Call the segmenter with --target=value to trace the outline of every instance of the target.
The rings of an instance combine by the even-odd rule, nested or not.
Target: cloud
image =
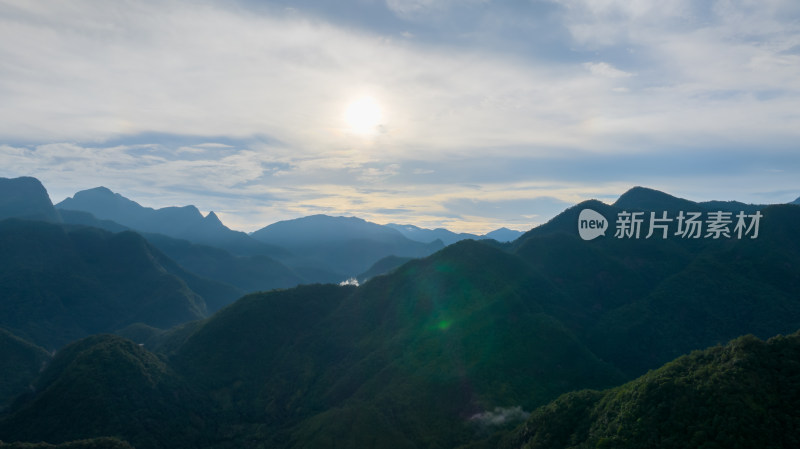
[[[530,413],[523,411],[521,406],[515,406],[513,407],[497,407],[492,411],[488,411],[476,414],[469,418],[470,421],[483,426],[502,426],[511,423],[523,421],[529,417]]]
[[[0,9],[0,175],[40,177],[56,198],[102,184],[153,207],[195,202],[202,210],[215,210],[231,226],[251,230],[266,223],[319,211],[481,233],[500,226],[528,227],[560,207],[532,201],[551,197],[568,205],[590,197],[613,197],[635,184],[647,185],[698,199],[724,198],[756,201],[755,192],[791,191],[800,172],[796,144],[800,139],[800,24],[800,5],[790,0],[689,2],[556,0],[523,2],[431,0],[400,1],[310,0],[229,3],[216,1],[60,2],[1,0]],[[381,133],[364,138],[347,133],[343,115],[348,103],[365,94],[377,99],[386,120]]]
[[[492,35],[493,48],[457,47],[428,39],[397,39],[366,29],[344,28],[298,15],[248,14],[212,1],[199,8],[184,2],[126,4],[82,0],[67,6],[42,7],[40,2],[20,3],[2,17],[0,39],[18,44],[1,46],[0,88],[7,106],[0,113],[0,133],[8,142],[105,141],[127,134],[156,133],[240,137],[267,133],[299,152],[313,153],[351,148],[386,153],[476,152],[488,147],[528,145],[527,151],[552,151],[559,148],[591,148],[607,152],[631,147],[650,148],[736,133],[732,141],[758,143],[766,137],[786,139],[799,137],[790,113],[800,91],[798,55],[784,52],[798,44],[796,26],[775,13],[759,13],[750,37],[743,39],[733,33],[744,23],[735,6],[702,12],[686,5],[663,7],[654,2],[562,2],[558,18],[580,48],[598,40],[583,36],[576,27],[591,30],[592,37],[608,26],[631,33],[599,40],[607,47],[632,47],[621,70],[616,56],[575,69],[574,64],[526,59],[494,52],[516,34],[503,37],[502,28]],[[364,92],[374,95],[386,112],[385,132],[372,142],[346,135],[342,116],[347,103]],[[394,4],[396,10],[467,9],[495,24],[512,20],[514,11],[475,2],[469,6],[436,0]],[[712,101],[705,99],[719,89],[743,92],[738,96]],[[780,86],[780,94],[771,98],[756,98],[755,93]],[[697,20],[681,27],[676,20],[698,16]],[[702,26],[700,19],[711,17],[713,26]]]
[[[402,18],[411,19],[425,14],[438,13],[449,11],[455,8],[465,8],[488,3],[492,0],[386,0],[386,4],[390,10]]]
[[[610,78],[626,78],[634,75],[633,74],[618,69],[609,64],[604,62],[598,63],[584,63],[583,65],[594,75]]]

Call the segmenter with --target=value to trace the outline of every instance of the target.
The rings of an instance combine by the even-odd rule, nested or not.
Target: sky
[[[203,212],[213,211],[231,228],[250,232],[277,221],[321,213],[481,234],[502,226],[525,231],[576,203],[593,198],[611,202],[632,186],[646,186],[696,201],[719,199],[763,204],[789,202],[800,196],[800,6],[796,0],[647,1],[641,0],[251,0],[70,1],[0,0],[0,177],[35,176],[43,182],[55,203],[81,190],[103,185],[149,208],[193,204]]]

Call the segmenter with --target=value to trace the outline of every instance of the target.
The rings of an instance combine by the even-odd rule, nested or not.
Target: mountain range
[[[495,230],[483,235],[479,235],[466,233],[455,233],[444,228],[428,229],[422,228],[412,225],[407,225],[391,223],[386,225],[401,232],[405,236],[410,239],[421,242],[433,242],[437,240],[443,241],[444,245],[449,245],[465,239],[472,239],[476,240],[483,239],[493,239],[502,242],[510,242],[520,237],[524,232],[512,230],[504,227]]]
[[[408,257],[424,257],[443,247],[443,243],[435,238],[425,239],[406,237],[391,226],[372,223],[353,217],[335,217],[318,215],[277,222],[255,232],[250,235],[227,228],[212,211],[204,217],[195,206],[171,207],[157,209],[147,208],[104,187],[99,187],[79,192],[54,206],[66,223],[94,226],[114,232],[124,229],[130,229],[141,233],[180,263],[210,277],[230,283],[249,291],[254,285],[261,289],[279,288],[312,282],[338,282],[367,271],[379,260],[387,256]],[[232,276],[231,260],[240,260],[239,268],[246,265],[252,268],[238,271],[251,272],[253,276]],[[522,233],[501,229],[493,232],[499,238],[511,238]],[[189,251],[185,244],[168,240],[160,236],[187,241],[195,245]],[[227,254],[206,250],[207,246],[224,250]],[[459,238],[474,238],[470,234]],[[459,239],[448,238],[449,243]],[[259,266],[264,267],[262,271],[255,270]],[[417,227],[420,232],[429,231]]]
[[[7,391],[21,392],[0,417],[0,440],[64,442],[113,436],[138,448],[185,447],[409,447],[732,447],[729,438],[748,447],[766,441],[768,447],[791,447],[798,440],[796,379],[800,378],[797,331],[800,327],[800,240],[800,207],[793,205],[753,206],[726,202],[694,203],[649,189],[633,188],[612,205],[590,200],[575,206],[509,244],[490,240],[463,240],[420,258],[390,257],[379,262],[387,267],[358,286],[312,285],[249,294],[209,316],[172,327],[122,304],[89,302],[81,311],[117,307],[102,332],[116,331],[120,335],[91,335],[62,348],[52,357],[29,343],[38,328],[13,327],[6,338],[17,350],[21,376]],[[61,265],[85,292],[118,274],[134,279],[120,289],[153,288],[159,285],[185,285],[185,298],[207,301],[190,282],[204,279],[175,263],[151,242],[129,231],[115,233],[54,223],[10,220],[1,223],[18,233],[1,240],[4,248],[50,248],[50,242],[24,229],[38,229],[70,250]],[[611,234],[586,242],[579,234],[579,214],[589,208],[610,220],[628,212],[730,211],[761,215],[758,238],[616,238]],[[50,255],[31,249],[26,273],[11,271],[7,278],[21,292],[35,292],[57,275],[46,274]],[[355,236],[404,242],[408,239],[357,220],[360,233],[348,235],[322,216],[293,224],[312,227],[317,219],[332,232],[316,242],[351,242]],[[284,223],[261,233],[298,251],[309,243],[293,237]],[[127,254],[138,246],[151,262],[117,265],[107,250],[117,245]],[[48,316],[49,303],[37,299],[25,301],[25,316]],[[184,251],[207,251],[211,247],[178,240]],[[64,289],[59,287],[36,296],[50,300]],[[80,324],[81,314],[56,312]],[[109,298],[125,298],[129,292],[114,292]],[[47,367],[39,374],[34,367],[44,361]],[[48,317],[47,329],[60,326]],[[137,291],[137,298],[155,295]]]
[[[251,234],[254,239],[273,245],[279,245],[289,250],[293,256],[280,259],[286,264],[304,273],[311,271],[316,273],[327,272],[335,274],[336,278],[324,279],[330,282],[354,277],[367,270],[377,261],[387,256],[408,257],[424,257],[444,247],[443,243],[439,240],[426,244],[409,239],[395,229],[373,223],[354,217],[332,217],[324,215],[315,215],[292,220],[281,221],[263,228]]]
[[[222,223],[213,211],[204,217],[196,207],[190,206],[155,209],[144,207],[104,187],[81,191],[55,205],[56,209],[61,210],[88,212],[98,219],[111,221],[140,232],[160,234],[224,249],[236,255],[261,255],[272,256],[283,253],[281,249],[255,241],[245,233],[231,230]]]

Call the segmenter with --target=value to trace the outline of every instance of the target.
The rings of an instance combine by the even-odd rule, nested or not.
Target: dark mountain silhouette
[[[429,243],[440,239],[445,245],[449,245],[465,239],[481,239],[478,235],[466,233],[456,233],[443,228],[429,229],[422,228],[412,225],[407,225],[391,223],[384,226],[390,227],[399,231],[406,237],[412,240],[425,243]]]
[[[797,447],[800,443],[800,380],[797,367],[800,362],[800,336],[796,333],[786,337],[776,337],[764,342],[751,336],[741,337],[727,344],[684,356],[625,385],[606,391],[583,391],[566,394],[550,404],[535,411],[525,424],[502,441],[474,447],[550,449],[611,447],[620,448],[668,447],[681,448],[710,447]]]
[[[110,331],[140,321],[163,329],[188,320],[202,318],[206,312],[206,303],[201,294],[205,294],[209,301],[227,303],[233,300],[231,289],[187,272],[150,245],[140,235],[130,232],[114,234],[94,228],[68,228],[43,222],[8,219],[0,223],[0,325],[21,337],[49,349],[54,349],[76,339],[93,333]]]
[[[384,226],[390,227],[399,231],[409,239],[425,243],[441,240],[445,245],[449,245],[465,239],[472,239],[476,240],[483,239],[494,239],[500,242],[508,242],[514,240],[523,234],[523,232],[511,230],[504,227],[490,232],[484,235],[479,235],[467,233],[455,233],[444,228],[428,229],[422,228],[412,225],[406,225],[390,223]]]
[[[392,256],[388,256],[378,261],[368,270],[356,277],[358,282],[362,283],[376,276],[388,273],[408,262],[414,259],[413,258]]]
[[[236,256],[222,249],[205,245],[195,244],[185,240],[176,239],[159,234],[144,234],[145,238],[154,246],[188,270],[200,276],[224,282],[236,287],[242,293],[271,290],[277,288],[285,288],[292,287],[307,281],[284,265],[269,257],[261,255],[247,256]],[[209,311],[216,311],[219,307],[215,307]]]
[[[309,281],[274,259],[261,255],[245,256],[235,255],[221,248],[193,243],[187,240],[170,237],[163,234],[141,233],[149,242],[188,271],[200,276],[229,285],[228,291],[221,295],[212,295],[214,299],[207,300],[208,311],[212,313],[248,292],[292,287]],[[113,232],[119,232],[129,229],[110,220],[100,220],[87,212],[68,210],[60,210],[64,223],[95,227]],[[332,282],[338,280],[338,276],[330,275],[322,278],[311,277],[311,281],[327,280]]]
[[[378,241],[388,241],[405,243],[407,240],[398,231],[354,217],[334,217],[321,214],[277,222],[252,233],[251,236],[261,241],[293,247],[309,246],[331,242],[346,242],[361,239],[366,239]]]
[[[800,244],[796,237],[800,230],[800,210],[788,205],[765,206],[762,211],[760,236],[756,239],[683,239],[674,235],[667,239],[645,239],[646,229],[639,239],[617,239],[612,228],[605,236],[587,243],[577,236],[577,218],[581,209],[590,208],[608,217],[615,217],[620,210],[596,201],[588,201],[569,209],[546,224],[529,232],[514,244],[515,253],[546,275],[566,294],[569,301],[556,305],[553,313],[582,336],[594,352],[632,376],[638,375],[679,355],[748,333],[764,338],[780,333],[790,333],[800,327],[800,303],[795,299],[800,287],[800,274],[790,268],[800,255]]]
[[[482,238],[492,239],[496,240],[500,242],[510,242],[515,240],[524,234],[523,232],[510,229],[503,227],[487,233]]]
[[[67,224],[93,227],[105,230],[114,233],[128,230],[132,230],[128,227],[122,225],[110,220],[100,220],[90,213],[82,211],[61,209],[59,213],[64,223]]]
[[[569,208],[546,223],[528,231],[514,245],[519,246],[530,236],[540,236],[557,233],[565,233],[577,236],[577,222],[579,213],[584,209],[592,209],[602,214],[610,220],[611,232],[605,236],[614,236],[615,218],[620,211],[636,211],[655,212],[657,217],[661,217],[662,212],[668,212],[668,216],[675,219],[679,211],[705,213],[718,211],[729,212],[734,216],[740,212],[752,214],[769,206],[747,204],[734,201],[718,201],[696,202],[676,197],[660,191],[643,187],[633,187],[622,195],[612,206],[597,200],[589,200]],[[650,213],[644,215],[644,233],[646,234]]]
[[[620,196],[613,206],[619,209],[627,209],[657,211],[693,210],[697,203],[691,201],[676,197],[654,189],[636,186],[630,189]]]
[[[645,448],[686,441],[710,442],[717,429],[740,428],[742,438],[750,438],[749,429],[762,426],[775,436],[783,429],[796,427],[796,335],[779,344],[754,345],[750,337],[733,343],[733,349],[711,350],[656,370],[677,356],[753,333],[758,339],[800,330],[800,269],[800,208],[788,204],[762,207],[759,238],[615,238],[613,227],[620,208],[592,200],[579,204],[509,244],[465,239],[424,258],[409,261],[358,286],[312,285],[248,295],[207,318],[164,331],[128,322],[120,332],[146,347],[118,339],[81,341],[38,379],[39,389],[15,403],[10,413],[0,419],[0,439],[65,441],[113,434],[142,447],[483,447],[554,440],[554,447],[613,447],[619,434]],[[390,238],[365,222],[328,217],[302,222],[297,236],[292,226],[278,227],[275,234],[299,248],[334,242],[351,245],[356,234],[368,242]],[[607,236],[584,242],[578,235],[578,215],[588,207],[609,219]],[[682,205],[657,192],[655,208],[630,195],[622,204],[646,212]],[[639,380],[607,393],[578,392],[537,411],[567,391],[617,386],[656,369]],[[534,409],[524,433],[508,433]],[[57,422],[55,417],[71,412],[84,418]],[[154,420],[163,426],[143,440]],[[130,393],[109,384],[132,384]],[[92,384],[75,381],[84,372]],[[645,439],[656,434],[661,445]]]
[[[567,209],[547,222],[530,230],[525,233],[512,243],[513,247],[518,248],[531,237],[543,237],[555,234],[568,234],[577,237],[578,234],[577,229],[578,218],[581,211],[586,208],[594,210],[603,215],[610,218],[615,216],[620,209],[606,204],[597,200],[588,200]]]
[[[98,187],[79,192],[55,205],[60,210],[76,210],[90,213],[100,220],[110,220],[131,229],[142,232],[162,234],[199,243],[222,248],[234,254],[245,255],[280,255],[286,252],[282,249],[256,241],[243,232],[234,231],[224,226],[213,211],[204,217],[196,207],[190,206],[155,209],[144,207],[133,201],[104,187]]]
[[[49,441],[59,443],[93,437],[98,431],[106,435],[122,435],[136,447],[166,448],[185,443],[186,439],[203,428],[203,405],[162,360],[129,340],[109,335],[97,335],[81,340],[62,349],[35,383],[37,394],[26,402],[20,401],[18,412],[2,424],[4,437],[11,440]]]
[[[43,349],[10,333],[4,329],[0,328],[0,376],[0,414],[11,403],[11,399],[29,390],[29,386],[36,378],[46,362],[50,359],[50,355]]]
[[[613,205],[619,209],[638,210],[644,210],[658,212],[666,211],[670,212],[713,211],[721,211],[737,213],[741,211],[752,213],[766,206],[764,205],[755,205],[732,201],[718,201],[696,202],[673,196],[657,190],[643,187],[633,187],[622,195]]]
[[[292,252],[291,256],[278,259],[296,270],[316,270],[335,274],[338,280],[354,277],[370,268],[375,262],[389,255],[401,257],[424,257],[443,247],[442,241],[436,241],[426,244],[410,240],[394,229],[353,217],[334,217],[323,215],[315,215],[297,219],[278,222],[261,229],[251,234],[253,238],[266,243],[286,248]]]
[[[14,179],[0,178],[0,220],[11,217],[52,222],[60,222],[61,218],[52,203],[45,188],[36,178],[28,177],[22,177]]]

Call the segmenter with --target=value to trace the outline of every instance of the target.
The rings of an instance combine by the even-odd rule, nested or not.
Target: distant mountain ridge
[[[195,242],[223,248],[235,254],[250,255],[273,255],[282,253],[281,249],[255,241],[245,233],[228,229],[212,210],[204,217],[195,206],[169,207],[158,209],[144,207],[129,199],[104,187],[99,187],[78,192],[55,205],[56,209],[88,212],[102,220],[110,220],[136,231],[162,234]]]
[[[449,245],[465,239],[480,239],[481,237],[477,235],[468,233],[456,233],[443,228],[430,229],[422,228],[412,225],[407,225],[391,223],[384,226],[390,227],[397,230],[409,239],[425,243],[437,240],[441,240],[445,245]]]
[[[61,222],[61,218],[55,209],[44,186],[36,178],[28,177],[21,177],[12,179],[0,178],[0,220],[11,217],[52,222]]]
[[[297,269],[317,270],[335,274],[342,280],[351,277],[355,277],[369,269],[375,262],[388,256],[407,257],[425,257],[444,247],[443,243],[438,240],[426,244],[408,239],[398,230],[354,217],[335,217],[319,214],[291,220],[279,221],[252,233],[253,238],[262,242],[287,248],[293,256],[278,258],[284,263]]]
[[[472,239],[476,240],[483,239],[494,239],[500,242],[510,242],[521,236],[524,232],[512,230],[503,227],[490,232],[484,235],[479,235],[468,233],[456,233],[443,228],[429,229],[423,228],[413,225],[407,225],[390,223],[384,226],[393,228],[399,231],[409,239],[425,243],[441,240],[445,245],[449,245],[465,239]]]
[[[720,211],[730,213],[734,216],[741,211],[750,215],[771,205],[762,205],[748,204],[736,201],[714,201],[696,202],[678,197],[653,189],[638,186],[630,189],[621,195],[615,202],[610,205],[595,199],[587,200],[569,208],[549,221],[528,231],[512,244],[518,247],[528,238],[534,236],[541,236],[557,233],[565,233],[577,235],[578,214],[585,209],[591,209],[600,213],[607,218],[616,217],[619,212],[626,211],[631,212],[635,211],[652,212],[659,214],[666,211],[673,220],[679,212],[699,212],[704,213]],[[644,214],[645,225],[649,224],[649,215]],[[615,234],[611,232],[606,234],[606,238]],[[611,226],[615,225],[612,219]]]
[[[696,202],[677,197],[651,188],[636,186],[625,192],[613,205],[620,209],[627,209],[657,211],[683,211],[687,212],[700,210],[705,211],[722,211],[735,213],[741,211],[751,213],[767,206],[761,205],[748,204],[736,201],[715,201]]]
[[[499,242],[510,242],[517,239],[524,234],[524,232],[501,227],[482,236],[484,238],[497,240]]]

